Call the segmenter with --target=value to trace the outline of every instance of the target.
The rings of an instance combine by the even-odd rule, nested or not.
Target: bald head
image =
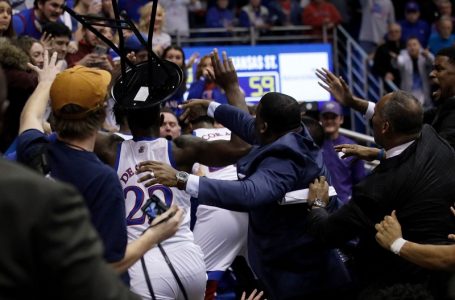
[[[388,94],[382,99],[384,103],[380,112],[383,119],[388,120],[394,133],[405,135],[412,135],[420,133],[423,123],[423,108],[417,99],[409,92],[399,90]]]

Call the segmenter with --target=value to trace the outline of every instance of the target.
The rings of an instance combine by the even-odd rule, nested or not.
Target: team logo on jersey
[[[143,153],[145,149],[145,147],[144,146],[140,146],[140,148],[138,150],[139,153]]]

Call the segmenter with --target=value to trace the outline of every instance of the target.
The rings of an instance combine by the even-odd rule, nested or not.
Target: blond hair
[[[142,6],[139,10],[140,17],[138,27],[139,31],[147,33],[149,31],[150,21],[151,11],[152,13],[153,2],[148,2],[148,3]],[[163,6],[159,4],[157,6],[157,15],[160,9],[165,17],[165,10]],[[164,20],[163,22],[160,29],[161,30],[164,24]]]

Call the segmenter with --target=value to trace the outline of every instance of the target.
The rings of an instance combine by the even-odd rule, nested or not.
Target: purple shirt
[[[331,176],[331,182],[337,192],[339,199],[345,203],[350,199],[352,192],[352,186],[359,182],[365,175],[364,161],[352,157],[341,159],[339,153],[336,152],[333,147],[340,144],[355,144],[352,140],[339,134],[339,137],[333,140],[329,139],[325,140],[322,147],[324,163],[328,169]]]

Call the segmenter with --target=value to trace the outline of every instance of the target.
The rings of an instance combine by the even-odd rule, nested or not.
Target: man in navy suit
[[[280,93],[267,93],[261,100],[258,106],[256,118],[251,117],[248,113],[238,108],[204,100],[193,101],[187,107],[205,108],[208,115],[228,128],[245,141],[253,145],[252,150],[237,162],[238,181],[215,180],[179,172],[168,165],[158,162],[143,162],[139,164],[138,172],[149,172],[141,180],[149,180],[148,185],[159,183],[170,186],[176,186],[198,199],[200,204],[210,205],[249,213],[248,249],[250,262],[254,271],[263,284],[271,299],[292,299],[313,298],[324,299],[333,297],[340,287],[346,285],[349,280],[343,265],[334,250],[328,250],[316,242],[311,236],[304,234],[308,209],[306,204],[282,205],[278,203],[288,192],[306,188],[315,177],[327,174],[319,148],[314,144],[305,127],[301,124],[299,107],[297,101],[291,97]],[[214,61],[216,76],[220,82],[224,76],[230,77],[224,89],[238,88],[238,83],[232,63],[225,58],[224,63],[220,62],[215,54]]]

